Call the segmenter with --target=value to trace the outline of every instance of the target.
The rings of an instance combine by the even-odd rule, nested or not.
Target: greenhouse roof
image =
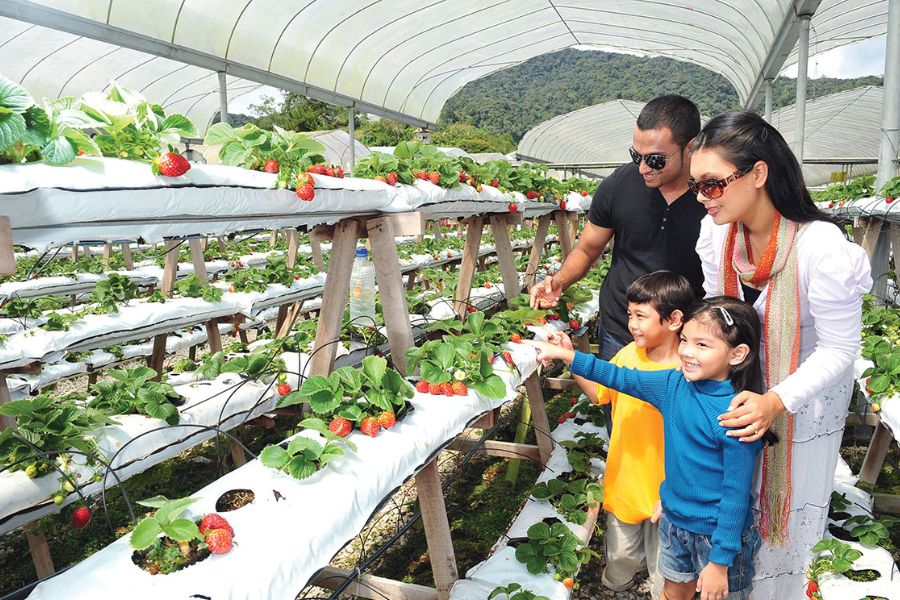
[[[878,152],[880,119],[883,87],[865,86],[807,101],[804,143],[804,156],[807,161],[828,160],[827,164],[804,164],[804,175],[809,186],[829,182],[833,171],[838,171],[847,166],[852,177],[875,172]],[[627,150],[632,143],[632,132],[637,116],[645,104],[626,100],[617,100],[580,109],[543,122],[526,133],[518,145],[518,155],[531,160],[561,165],[610,165],[605,168],[590,168],[591,174],[606,175],[617,165],[629,160]],[[792,105],[773,112],[772,123],[789,142],[793,142],[796,123],[796,108]],[[873,164],[858,164],[854,159],[867,159]]]
[[[550,0],[435,0],[425,3],[418,0],[228,0],[156,0],[148,3],[119,0],[4,0],[0,6],[0,46],[4,74],[21,83],[35,96],[52,98],[103,89],[111,78],[142,91],[149,99],[191,117],[202,131],[218,107],[217,72],[226,72],[230,100],[263,84],[431,128],[446,101],[466,83],[538,55],[574,46],[665,56],[698,64],[726,76],[744,101],[759,96],[761,78],[775,76],[797,42],[797,13],[812,13],[813,53],[886,32],[886,0],[735,0],[729,3],[697,2],[685,0],[627,0],[599,3],[594,0],[568,0],[564,5]]]

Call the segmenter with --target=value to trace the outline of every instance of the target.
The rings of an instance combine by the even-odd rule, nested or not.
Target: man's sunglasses
[[[726,187],[731,183],[739,179],[751,171],[753,167],[747,167],[742,169],[737,170],[730,175],[722,179],[711,179],[698,181],[691,177],[687,178],[688,188],[695,194],[701,195],[708,199],[717,199],[722,196]]]
[[[662,170],[666,165],[669,158],[670,157],[677,153],[677,151],[669,155],[665,155],[660,153],[651,153],[640,155],[633,147],[628,149],[634,163],[639,165],[643,160],[648,167],[653,170]]]

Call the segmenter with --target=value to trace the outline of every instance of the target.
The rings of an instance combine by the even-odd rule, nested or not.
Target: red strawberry
[[[279,396],[285,396],[291,392],[291,388],[289,384],[283,383],[277,386],[276,390]]]
[[[572,589],[574,585],[574,579],[571,577],[567,577],[562,580],[563,585],[568,589]]]
[[[396,416],[394,412],[390,411],[384,411],[377,416],[377,421],[380,426],[385,429],[389,429],[396,425]]]
[[[525,193],[527,199],[532,200],[536,199],[538,195],[536,191],[532,190],[530,190]]]
[[[329,430],[336,435],[342,437],[346,437],[352,430],[352,424],[348,419],[340,417],[336,417],[331,422],[328,427]]]
[[[491,182],[491,186],[497,188],[495,187],[499,187],[499,180],[496,178],[494,178]]]
[[[889,196],[885,198],[885,202],[888,204],[891,204],[894,200],[894,198]]]
[[[466,183],[468,179],[468,175],[464,171],[460,171],[459,174],[459,179],[460,183]]]
[[[371,417],[367,417],[363,419],[360,425],[360,430],[365,434],[371,437],[375,437],[379,432],[381,428],[379,421],[375,418]]]
[[[234,534],[234,530],[224,517],[216,513],[209,513],[203,517],[199,525],[199,530],[201,534],[205,534],[209,530],[224,530],[233,536]]]
[[[492,286],[490,282],[485,282],[483,287],[487,289],[490,289]]]
[[[570,325],[572,329],[580,329],[580,324],[576,319],[575,321],[574,319],[570,321]]]
[[[508,205],[508,209],[510,213],[516,213],[518,209],[518,205],[515,203],[511,203]]]
[[[308,184],[315,187],[315,181],[311,174],[307,173],[302,173],[297,176],[297,180],[299,185]]]
[[[81,529],[87,526],[93,516],[90,509],[86,507],[78,507],[73,511],[71,519],[72,527],[76,529]]]
[[[268,159],[265,164],[264,168],[264,172],[269,173],[278,173],[280,169],[279,163],[273,159]]]
[[[566,210],[566,208],[567,204],[565,200],[561,200],[563,201],[560,201],[559,206],[560,210]]]
[[[440,173],[437,171],[432,171],[428,176],[432,184],[437,185],[439,184],[441,177]]]
[[[509,351],[505,351],[501,354],[505,362],[510,366],[514,366],[514,362],[511,354]]]
[[[323,174],[330,177],[333,177],[335,172],[334,171],[333,167],[329,166],[325,167],[324,168],[324,172]]]
[[[429,179],[429,175],[426,171],[422,171],[417,174],[418,178],[422,180],[427,180]]]
[[[313,186],[307,183],[301,185],[296,188],[296,194],[300,200],[307,201],[312,201],[315,195],[315,191]]]
[[[445,382],[440,384],[440,391],[442,395],[448,396],[452,396],[454,395],[451,383]]]
[[[205,542],[212,554],[226,554],[233,548],[233,536],[227,529],[210,529],[205,536]]]
[[[379,175],[380,176],[376,176],[373,178],[375,181],[379,181],[383,183],[387,183],[387,179],[383,176]]]
[[[468,306],[468,311],[469,313],[473,313],[477,312],[477,308],[473,306]]]
[[[473,187],[476,186],[476,180],[472,177],[471,176],[468,180],[468,185],[473,186]]]
[[[547,320],[551,320],[555,321],[560,319],[558,318],[560,318],[558,314],[551,314],[547,315]]]
[[[570,398],[570,406],[574,406],[577,402],[577,400],[576,398],[572,398],[571,400]]]
[[[394,171],[390,171],[386,177],[386,181],[389,185],[393,186],[397,184],[398,178],[397,173]]]
[[[77,154],[79,156],[81,156],[85,154],[85,151],[82,149],[78,149]]]
[[[455,381],[451,386],[452,391],[454,395],[465,396],[468,392],[466,385],[461,381]]]
[[[152,170],[154,174],[170,177],[176,177],[184,175],[191,167],[190,163],[182,155],[171,152],[167,152],[155,158],[152,162]]]
[[[429,393],[430,384],[424,380],[419,380],[416,384],[416,390],[420,393]]]
[[[318,163],[312,165],[307,169],[307,173],[320,174],[325,174],[325,169],[324,164]]]
[[[581,193],[582,197],[586,197],[588,196],[588,192],[586,191],[582,191]]]
[[[547,322],[547,318],[543,317],[542,317],[538,319],[538,321],[541,325],[545,325]]]
[[[562,424],[563,423],[566,421],[566,417],[563,415],[558,418],[558,423]]]
[[[521,343],[522,339],[521,335],[517,333],[513,333],[510,337],[510,341],[514,343]]]
[[[834,203],[833,202],[829,202],[828,207],[828,208],[832,208],[834,207]]]
[[[339,178],[343,178],[344,176],[344,171],[342,167],[338,165],[335,169],[335,177]]]
[[[843,201],[839,201],[838,204],[839,207],[841,207],[845,204],[844,203]]]
[[[435,383],[431,383],[430,385],[429,383],[429,392],[433,395],[441,395],[442,393],[440,384]]]

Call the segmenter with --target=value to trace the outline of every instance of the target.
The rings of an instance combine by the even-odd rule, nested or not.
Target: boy
[[[604,478],[604,508],[608,513],[605,541],[607,565],[600,580],[611,591],[625,591],[633,586],[635,576],[645,564],[650,575],[652,598],[658,598],[662,589],[662,579],[657,570],[658,525],[651,520],[664,476],[664,450],[662,418],[660,412],[645,402],[599,385],[581,377],[574,378],[592,402],[612,405],[612,428]],[[683,317],[695,302],[694,289],[685,277],[669,271],[660,270],[641,276],[630,285],[626,293],[628,304],[628,328],[634,340],[619,351],[610,361],[615,365],[642,370],[662,370],[679,366],[678,349]],[[567,336],[559,336],[563,345],[572,346]]]

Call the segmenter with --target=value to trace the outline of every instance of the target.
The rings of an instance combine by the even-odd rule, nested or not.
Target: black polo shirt
[[[594,195],[589,213],[589,221],[595,225],[614,230],[614,241],[611,267],[601,287],[599,303],[604,327],[617,336],[629,342],[632,338],[627,327],[627,309],[626,290],[635,279],[647,273],[666,268],[685,276],[691,283],[698,298],[703,298],[703,276],[700,260],[695,250],[702,218],[706,215],[706,209],[696,199],[695,194],[688,190],[671,204],[667,203],[659,190],[645,185],[637,164],[629,163],[618,168],[602,182]]]

